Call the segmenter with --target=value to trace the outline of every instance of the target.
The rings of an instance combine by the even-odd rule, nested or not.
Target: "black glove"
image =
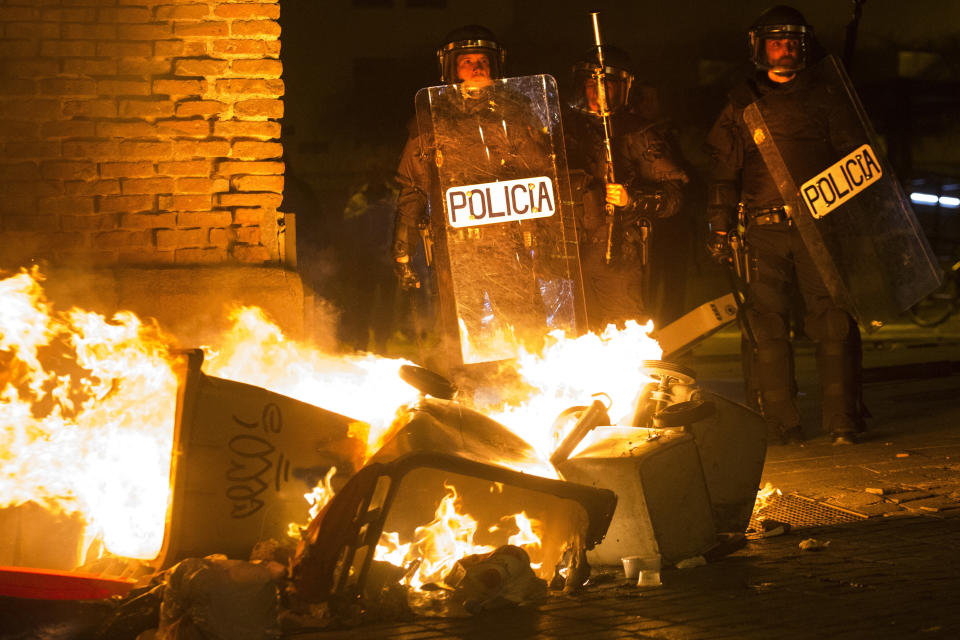
[[[398,280],[400,288],[404,290],[411,290],[420,288],[420,281],[417,275],[411,266],[409,260],[404,262],[395,261],[394,268]]]
[[[719,231],[711,231],[709,241],[708,239],[707,247],[712,259],[717,263],[723,266],[729,265],[732,261],[732,252],[727,233]]]

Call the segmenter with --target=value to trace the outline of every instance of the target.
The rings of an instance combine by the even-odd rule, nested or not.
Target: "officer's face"
[[[492,83],[491,76],[490,62],[487,54],[477,53],[471,53],[458,56],[457,61],[457,76],[460,81],[469,87],[481,87],[486,86]]]
[[[765,39],[765,52],[769,66],[782,67],[789,69],[797,65],[800,53],[800,41],[796,38],[782,38],[778,39]]]
[[[585,91],[589,109],[594,113],[599,113],[600,111],[596,79],[590,78],[586,80]],[[620,83],[610,78],[606,78],[604,82],[605,92],[608,109],[613,105],[619,105]]]

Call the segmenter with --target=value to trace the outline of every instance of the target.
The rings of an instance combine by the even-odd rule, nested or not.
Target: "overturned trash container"
[[[461,512],[477,521],[477,541],[495,548],[508,543],[505,530],[490,529],[511,515],[523,512],[531,520],[541,523],[539,545],[527,549],[535,574],[549,583],[565,563],[602,541],[618,500],[612,491],[526,473],[506,466],[537,462],[529,445],[494,420],[449,400],[425,397],[396,423],[384,446],[329,503],[308,528],[294,563],[293,575],[298,595],[307,601],[362,597],[382,533],[397,534],[400,540],[412,540],[418,528],[430,522],[449,487],[455,488]]]
[[[355,420],[259,387],[207,375],[201,371],[202,351],[191,351],[188,369],[178,394],[175,433],[175,452],[171,474],[172,492],[162,550],[153,564],[165,568],[183,559],[221,553],[233,558],[247,558],[256,542],[266,539],[285,539],[290,523],[305,522],[310,507],[304,497],[335,466],[339,485],[361,465],[367,443],[350,431]]]
[[[661,555],[665,563],[673,563],[705,552],[716,543],[717,532],[701,461],[694,438],[690,434],[629,427],[606,426],[593,429],[585,447],[574,456],[556,466],[563,477],[571,481],[610,489],[618,495],[618,506],[604,542],[588,553],[590,563],[602,565],[619,565],[622,557]]]
[[[721,541],[721,534],[746,532],[760,480],[766,449],[766,428],[760,415],[744,406],[696,387],[694,373],[683,367],[659,361],[645,361],[655,381],[641,391],[633,426],[611,426],[598,422],[574,425],[561,455],[550,458],[564,479],[615,491],[619,503],[604,541],[587,554],[591,564],[618,565],[625,556],[661,556],[666,565],[715,550]],[[592,412],[584,411],[581,422]]]

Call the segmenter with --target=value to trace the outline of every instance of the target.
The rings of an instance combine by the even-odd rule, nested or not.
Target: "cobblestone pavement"
[[[574,596],[552,595],[544,605],[493,612],[470,619],[417,619],[411,623],[371,626],[349,631],[329,631],[301,637],[332,640],[389,638],[409,640],[435,638],[496,639],[533,638],[653,638],[676,639],[747,638],[960,638],[960,580],[956,579],[960,566],[960,509],[948,513],[872,519],[861,523],[796,531],[786,535],[749,541],[746,547],[714,563],[690,569],[663,571],[661,587],[637,588],[614,572],[593,576],[601,582]],[[811,537],[828,545],[820,551],[801,551],[797,543]]]
[[[457,619],[415,617],[405,622],[296,636],[321,640],[395,638],[399,639],[632,638],[694,639],[721,638],[960,638],[960,435],[960,377],[923,363],[960,359],[960,332],[955,324],[930,332],[907,326],[888,328],[864,340],[864,364],[872,381],[865,386],[865,400],[873,415],[865,441],[855,446],[834,447],[816,431],[815,364],[810,346],[797,346],[797,370],[808,442],[803,446],[769,446],[762,480],[784,493],[835,507],[855,521],[836,525],[793,528],[781,536],[751,539],[734,553],[693,569],[665,569],[660,587],[640,588],[626,582],[620,570],[596,568],[587,588],[573,596],[552,593],[545,603]],[[684,362],[698,371],[698,384],[734,398],[740,393],[737,334],[726,331],[709,340]],[[800,543],[810,538],[822,544],[820,551],[800,550]]]

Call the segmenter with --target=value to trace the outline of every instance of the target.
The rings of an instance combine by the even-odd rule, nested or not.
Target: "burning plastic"
[[[521,547],[505,545],[486,554],[466,556],[455,563],[443,580],[444,586],[453,589],[453,600],[461,604],[468,612],[475,613],[495,608],[540,600],[547,596],[547,583],[536,576],[530,565],[530,557]]]
[[[175,638],[199,637],[230,638],[238,640],[265,640],[279,637],[277,622],[278,605],[277,576],[268,565],[258,564],[212,556],[207,558],[193,558],[182,561],[170,571],[160,611],[159,636]]]

